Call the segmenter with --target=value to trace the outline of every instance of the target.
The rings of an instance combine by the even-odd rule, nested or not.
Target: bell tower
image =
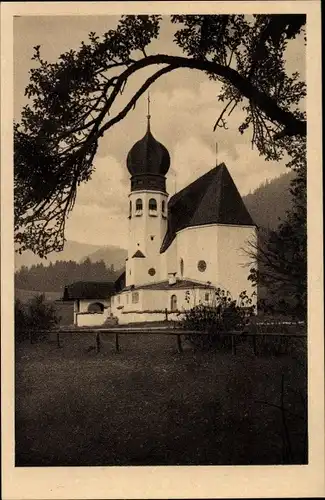
[[[150,99],[148,94],[147,131],[143,138],[134,144],[127,157],[127,167],[130,174],[131,187],[129,197],[129,231],[128,258],[126,264],[126,286],[132,285],[137,286],[162,280],[160,261],[160,248],[167,229],[167,206],[168,194],[166,190],[166,175],[170,166],[170,156],[167,149],[153,137],[151,130]]]

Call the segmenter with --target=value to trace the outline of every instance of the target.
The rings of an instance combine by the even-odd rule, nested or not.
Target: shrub
[[[184,310],[184,317],[180,325],[185,329],[190,330],[194,330],[199,333],[191,333],[185,337],[196,347],[202,349],[208,349],[218,347],[227,347],[231,344],[230,340],[226,334],[231,331],[243,329],[247,323],[250,316],[254,314],[255,308],[252,304],[252,299],[248,297],[246,291],[241,293],[238,301],[233,300],[229,292],[222,290],[219,287],[216,291],[215,298],[213,305],[208,305],[200,304],[188,310]],[[205,335],[200,334],[199,332],[205,332]]]
[[[59,323],[60,319],[57,314],[55,307],[51,304],[46,302],[44,294],[34,296],[25,306],[19,299],[15,299],[15,333],[16,341],[22,341],[28,338],[31,340],[40,340],[46,336],[46,332],[54,328]]]
[[[22,341],[28,338],[29,333],[28,332],[28,316],[26,308],[20,299],[16,299],[15,302],[14,317],[15,331],[15,335],[16,341]]]

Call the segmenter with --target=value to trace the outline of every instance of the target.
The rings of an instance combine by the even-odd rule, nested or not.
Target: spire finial
[[[150,92],[148,92],[147,103],[147,108],[148,112],[147,116],[148,124],[148,130],[150,130],[150,117],[151,119],[150,110]]]

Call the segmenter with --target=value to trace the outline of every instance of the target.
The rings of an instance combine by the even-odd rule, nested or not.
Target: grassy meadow
[[[100,352],[96,354],[94,334],[76,333],[62,336],[62,348],[58,348],[54,338],[38,344],[21,343],[16,346],[16,466],[178,465],[253,465],[307,462],[306,431],[306,370],[304,353],[296,347],[293,353],[274,356],[261,348],[258,356],[254,356],[251,345],[246,342],[238,346],[236,356],[227,351],[199,352],[187,344],[183,353],[178,353],[175,338],[163,335],[123,335],[120,339],[121,352],[115,353],[114,337],[102,336],[103,344]],[[284,421],[281,409],[281,377],[284,376],[283,403],[287,409]]]

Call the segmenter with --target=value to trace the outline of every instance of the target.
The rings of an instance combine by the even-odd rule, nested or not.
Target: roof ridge
[[[217,215],[218,219],[220,218],[221,206],[222,206],[224,191],[225,191],[224,188],[225,172],[228,172],[230,176],[230,174],[225,164],[224,163],[221,165],[220,174],[221,178],[219,183],[218,186],[218,191],[217,195],[218,195]]]
[[[211,175],[213,171],[216,171],[216,173],[223,164],[224,166],[224,163],[220,163],[222,164],[217,165],[208,171],[206,172],[201,176],[197,178],[189,184],[176,193],[170,198],[169,203],[170,204],[175,199],[179,198],[181,194],[185,191],[187,191],[192,188],[195,184],[204,179],[209,175]]]

